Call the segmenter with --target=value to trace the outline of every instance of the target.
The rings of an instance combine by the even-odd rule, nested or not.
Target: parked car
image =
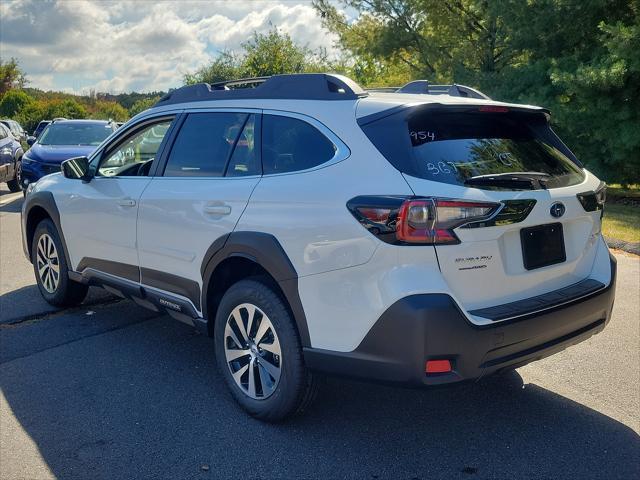
[[[9,119],[0,120],[0,123],[4,124],[9,129],[16,140],[21,141],[26,140],[27,136],[21,125],[16,121]]]
[[[96,120],[56,120],[48,125],[37,140],[32,137],[28,138],[31,147],[24,155],[22,161],[22,174],[21,181],[24,188],[48,174],[60,171],[60,165],[62,161],[73,157],[91,154],[101,142],[117,129],[112,122]]]
[[[6,182],[8,187],[11,192],[18,192],[21,188],[20,180],[21,176],[21,162],[23,155],[23,150],[21,144],[13,135],[3,121],[0,125],[0,182]]]
[[[44,130],[51,122],[51,120],[43,120],[38,123],[38,124],[32,135],[36,140],[39,136]]]
[[[189,86],[170,92],[152,108],[136,116],[89,156],[64,161],[61,174],[47,176],[30,189],[23,207],[23,242],[43,298],[57,306],[81,303],[89,285],[102,285],[142,305],[196,326],[213,337],[218,366],[237,402],[254,417],[276,422],[305,408],[316,390],[318,371],[415,386],[432,386],[480,378],[543,358],[600,332],[611,318],[616,268],[600,230],[606,187],[594,174],[586,170],[549,127],[549,112],[543,108],[492,101],[474,89],[453,85],[416,93],[368,93],[344,76],[308,74]]]

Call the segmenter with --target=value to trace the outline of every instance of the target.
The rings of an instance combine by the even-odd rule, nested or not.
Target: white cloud
[[[309,1],[182,1],[108,1],[62,0],[45,2],[38,0],[14,0],[0,3],[0,53],[4,59],[13,56],[19,59],[33,86],[45,89],[73,90],[79,92],[91,89],[114,92],[163,90],[180,85],[184,74],[208,62],[215,53],[227,49],[236,50],[257,31],[263,33],[274,27],[290,35],[298,43],[313,49],[323,47],[332,52],[334,38],[323,29]]]

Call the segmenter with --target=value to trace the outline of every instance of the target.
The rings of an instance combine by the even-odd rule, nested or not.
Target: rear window
[[[378,149],[398,170],[411,176],[449,184],[464,185],[466,180],[472,177],[504,173],[535,172],[549,175],[546,183],[550,188],[578,184],[584,179],[584,175],[574,156],[552,131],[543,115],[517,112],[493,113],[474,111],[451,111],[429,108],[415,108],[400,112],[366,124],[362,127],[367,136]]]
[[[38,143],[42,145],[78,145],[97,146],[113,132],[111,125],[107,123],[53,123],[48,126],[39,139]]]

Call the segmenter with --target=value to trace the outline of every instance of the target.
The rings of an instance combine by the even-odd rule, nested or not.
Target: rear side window
[[[261,174],[261,169],[258,145],[256,134],[256,126],[257,118],[254,113],[248,117],[240,134],[236,141],[233,152],[226,170],[225,176],[230,177],[257,175]]]
[[[241,133],[248,118],[248,114],[219,112],[221,113],[201,113],[189,114],[182,126],[177,136],[168,159],[164,174],[171,177],[182,176],[189,176],[218,177],[223,176],[227,162],[238,137]]]
[[[367,136],[383,155],[400,171],[412,176],[449,184],[464,185],[466,180],[472,177],[504,173],[531,172],[548,174],[548,187],[560,187],[580,183],[585,176],[571,153],[551,130],[542,114],[512,112],[504,113],[492,113],[475,110],[462,112],[428,108],[417,108],[385,117],[362,127]]]
[[[336,151],[334,144],[317,129],[308,123],[296,118],[273,115],[264,115],[262,130],[262,153],[264,174],[283,173],[304,170],[318,166],[332,159]]]

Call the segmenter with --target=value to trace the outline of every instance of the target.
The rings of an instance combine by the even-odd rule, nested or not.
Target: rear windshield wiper
[[[552,175],[540,172],[510,172],[496,174],[480,175],[468,178],[464,181],[465,185],[476,186],[488,186],[506,188],[535,190],[547,188],[547,182]]]

